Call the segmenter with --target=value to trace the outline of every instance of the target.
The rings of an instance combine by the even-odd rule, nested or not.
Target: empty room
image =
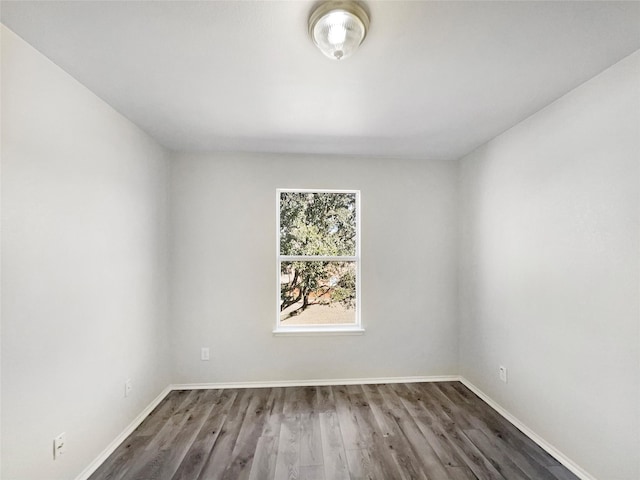
[[[1,160],[0,475],[3,480],[409,480],[640,480],[640,1],[189,1],[1,0]]]

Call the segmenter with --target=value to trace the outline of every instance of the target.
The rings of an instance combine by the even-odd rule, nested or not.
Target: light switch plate
[[[63,432],[54,438],[53,445],[53,456],[54,460],[57,459],[61,455],[65,453],[66,449],[66,433]]]

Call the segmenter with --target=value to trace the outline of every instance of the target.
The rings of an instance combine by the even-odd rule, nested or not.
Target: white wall
[[[170,381],[167,350],[166,281],[166,188],[168,168],[164,152],[141,131],[6,28],[2,29],[2,478],[14,480],[74,479]],[[52,439],[66,431],[68,452],[58,460],[52,460]],[[132,377],[135,386],[131,396],[124,399],[124,380]]]
[[[172,159],[171,192],[172,269],[171,274],[174,368],[174,382],[197,382],[256,381],[457,374],[456,273],[456,164],[451,162],[410,161],[294,155],[220,154],[216,155],[177,155]],[[360,189],[362,206],[362,318],[366,333],[361,336],[276,337],[271,333],[275,323],[276,227],[275,194],[277,187]],[[202,362],[199,358],[201,345],[211,347],[211,362]]]
[[[461,373],[537,433],[597,478],[603,480],[636,480],[640,478],[639,405],[640,357],[639,312],[640,53],[638,51],[461,160],[460,364]],[[498,382],[498,365],[508,366],[509,384]]]

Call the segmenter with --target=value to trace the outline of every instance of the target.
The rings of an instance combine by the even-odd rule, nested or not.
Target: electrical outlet
[[[128,397],[131,393],[133,387],[131,379],[127,379],[125,383],[124,394],[125,397]]]
[[[201,350],[201,360],[204,361],[209,361],[210,359],[210,351],[208,347],[202,347]]]
[[[53,456],[54,460],[58,458],[61,455],[65,453],[66,449],[66,433],[62,433],[53,439]]]
[[[504,366],[499,366],[499,377],[502,382],[507,383],[507,368]]]

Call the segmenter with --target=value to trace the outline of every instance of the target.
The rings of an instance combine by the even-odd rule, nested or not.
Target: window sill
[[[281,327],[273,330],[273,336],[316,336],[355,335],[363,335],[366,331],[360,327],[348,327],[344,328],[326,327]]]

